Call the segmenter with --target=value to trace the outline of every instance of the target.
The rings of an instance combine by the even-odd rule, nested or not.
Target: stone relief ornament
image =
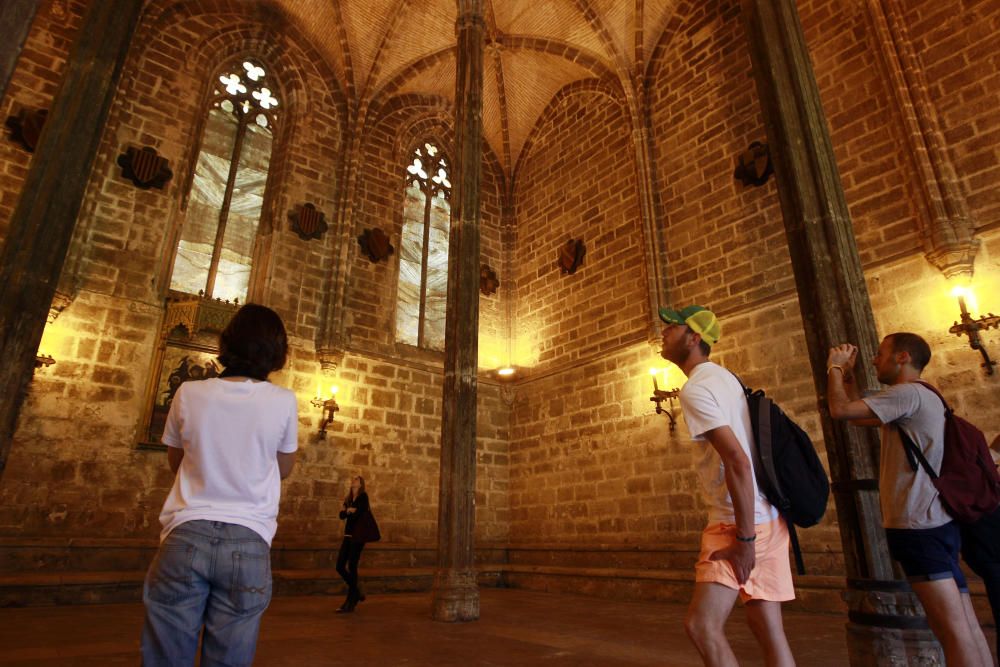
[[[500,283],[495,270],[487,264],[482,264],[480,274],[480,292],[487,297],[496,293]]]
[[[173,175],[169,168],[167,159],[157,154],[156,148],[146,147],[138,148],[130,147],[118,157],[117,163],[122,169],[122,176],[141,189],[147,189],[152,188],[163,189]]]
[[[561,247],[558,257],[558,264],[563,274],[571,275],[575,273],[578,267],[582,265],[586,251],[584,241],[580,239],[575,240],[571,239]]]
[[[755,141],[738,157],[734,177],[739,180],[746,186],[761,186],[765,184],[773,173],[773,164],[767,144]]]
[[[311,203],[304,203],[296,206],[289,214],[291,222],[291,228],[302,240],[307,241],[311,239],[321,239],[323,235],[328,229],[328,225],[325,220],[325,215],[321,212]]]
[[[384,231],[378,228],[368,228],[358,238],[359,245],[365,254],[373,264],[386,259],[394,253],[394,248],[391,244],[389,238]]]
[[[33,154],[48,114],[48,109],[23,109],[16,115],[9,116],[5,122],[10,131],[10,139],[24,147],[29,153]]]

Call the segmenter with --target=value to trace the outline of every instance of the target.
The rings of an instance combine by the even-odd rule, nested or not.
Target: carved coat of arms
[[[173,176],[172,172],[169,168],[167,159],[157,153],[156,149],[149,147],[138,148],[130,147],[118,157],[117,163],[122,169],[122,176],[131,181],[138,187],[142,189],[156,188],[162,189]]]
[[[575,240],[571,239],[559,249],[558,264],[563,274],[574,274],[583,261],[586,251],[584,241],[580,239]]]
[[[320,239],[327,230],[328,226],[323,213],[316,209],[314,205],[310,203],[297,206],[289,215],[291,222],[291,228],[303,240]]]

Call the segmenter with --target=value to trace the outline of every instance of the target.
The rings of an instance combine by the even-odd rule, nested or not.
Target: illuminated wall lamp
[[[54,358],[50,355],[36,355],[35,360],[35,368],[47,367],[52,365],[56,363]]]
[[[338,387],[334,386],[331,389],[331,396],[327,399],[322,398],[318,387],[317,396],[309,401],[314,407],[321,408],[322,415],[318,431],[319,438],[325,438],[327,426],[334,421],[335,413],[340,409],[334,397],[338,391]]]
[[[961,322],[956,321],[948,332],[960,337],[964,335],[968,336],[970,347],[980,352],[984,360],[980,367],[985,368],[987,374],[992,376],[996,362],[991,360],[985,348],[979,332],[994,328],[1000,328],[1000,316],[994,315],[991,311],[988,315],[973,319],[967,308],[966,299],[975,299],[970,290],[964,287],[955,287],[952,291],[952,295],[958,298],[961,314]]]
[[[661,371],[655,368],[651,368],[650,373],[653,383],[654,390],[653,395],[648,399],[656,404],[655,413],[666,415],[669,420],[669,428],[672,432],[676,426],[676,420],[673,413],[673,406],[674,400],[678,398],[680,389],[676,388],[669,390],[661,390],[658,386],[656,375]],[[663,401],[668,401],[669,409],[662,406]]]

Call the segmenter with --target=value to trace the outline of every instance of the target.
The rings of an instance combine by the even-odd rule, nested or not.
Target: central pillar
[[[482,130],[482,101],[485,30],[482,0],[458,0],[455,111],[455,171],[450,239],[443,400],[438,530],[438,561],[433,592],[433,619],[448,622],[477,620],[479,616],[479,594],[474,563],[475,486],[480,252],[480,185]]]
[[[853,230],[805,40],[794,0],[741,0],[756,83],[775,166],[776,179],[827,450],[847,576],[844,596],[850,610],[847,629],[850,664],[856,667],[892,664],[943,665],[941,652],[929,630],[921,607],[905,582],[896,575],[888,551],[878,501],[877,470],[878,437],[874,429],[860,429],[831,419],[826,404],[826,361],[829,347],[846,341],[859,345],[863,362],[877,347],[876,329]],[[870,364],[860,363],[857,375],[861,388],[878,386]]]

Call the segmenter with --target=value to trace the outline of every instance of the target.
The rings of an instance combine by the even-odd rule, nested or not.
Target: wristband
[[[846,372],[843,366],[838,364],[831,364],[827,366],[827,373],[834,369],[839,369],[846,378]]]
[[[755,541],[757,536],[755,534],[749,537],[743,537],[737,534],[736,539],[741,542],[747,543],[751,543]]]

